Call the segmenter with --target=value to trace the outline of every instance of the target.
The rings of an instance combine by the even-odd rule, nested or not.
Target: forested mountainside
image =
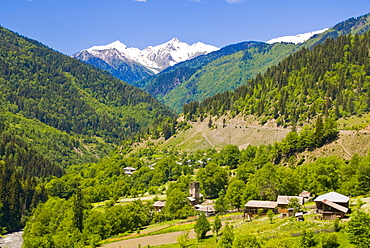
[[[4,227],[9,232],[24,225],[25,219],[39,203],[47,200],[48,196],[44,183],[54,177],[61,177],[64,173],[64,169],[72,165],[95,161],[105,156],[124,140],[146,133],[161,131],[160,123],[165,120],[172,122],[175,114],[148,94],[112,76],[106,72],[54,51],[38,42],[27,38],[0,27],[0,218],[0,227]]]
[[[142,86],[146,91],[151,93],[158,99],[177,112],[181,112],[182,105],[193,100],[200,101],[206,98],[225,91],[230,91],[241,85],[245,85],[248,79],[254,78],[257,74],[265,72],[267,68],[273,65],[277,65],[281,60],[297,51],[303,47],[310,48],[325,41],[328,37],[335,39],[341,35],[351,34],[361,34],[367,31],[370,27],[369,14],[356,18],[352,18],[342,22],[329,29],[323,33],[315,35],[307,41],[299,45],[283,43],[279,44],[249,43],[240,43],[243,44],[254,44],[245,46],[241,49],[237,49],[232,53],[226,53],[214,59],[208,59],[217,54],[222,53],[223,49],[219,51],[203,56],[200,58],[204,63],[199,63],[198,67],[194,67],[194,60],[187,61],[177,66],[172,67],[161,73],[145,80]]]
[[[195,101],[184,106],[184,114],[189,120],[205,114],[218,115],[228,114],[235,115],[239,114],[259,116],[263,122],[269,119],[276,119],[278,125],[303,123],[320,114],[336,119],[343,116],[360,115],[370,110],[370,100],[368,92],[370,88],[370,65],[369,61],[370,31],[362,35],[339,36],[336,40],[328,39],[322,45],[317,45],[311,50],[305,48],[283,60],[276,66],[269,68],[265,74],[258,74],[255,79],[249,80],[247,84],[238,88],[233,92],[226,92],[218,94],[199,103]]]
[[[244,50],[260,42],[241,42],[241,43],[230,45],[210,53],[206,55],[201,55],[193,59],[182,62],[175,65],[166,69],[157,75],[144,79],[137,83],[139,87],[146,89],[149,92],[154,95],[165,95],[171,91],[178,84],[171,84],[171,79],[175,77],[179,78],[178,83],[182,83],[185,80],[189,79],[192,74],[203,66],[221,57],[233,54],[242,50]]]
[[[47,194],[43,185],[37,186],[37,178],[42,178],[50,176],[60,177],[64,174],[64,170],[40,153],[29,144],[23,141],[22,138],[9,128],[9,124],[3,121],[3,118],[0,119],[0,207],[0,227],[5,227],[8,232],[22,226],[22,217],[29,214],[38,203],[47,200]]]
[[[47,125],[69,134],[77,135],[83,135],[87,140],[91,137],[100,137],[104,142],[115,143],[149,128],[155,122],[161,119],[174,116],[169,110],[148,94],[110,75],[106,72],[94,68],[84,63],[54,51],[33,40],[22,37],[2,27],[0,33],[1,44],[0,61],[1,70],[0,83],[2,90],[0,94],[2,113],[9,112],[31,119],[36,119]]]
[[[317,34],[312,37],[302,45],[304,45],[304,47],[308,47],[312,48],[314,45],[323,43],[327,38],[330,38],[335,39],[342,35],[355,34],[359,34],[359,35],[363,34],[369,30],[370,30],[370,14],[365,14],[367,15],[360,16],[356,18],[354,17],[339,23],[334,26],[323,33]]]
[[[234,89],[246,83],[248,79],[252,78],[259,73],[265,72],[268,67],[275,65],[289,54],[298,51],[299,45],[293,44],[270,44],[253,42],[247,49],[229,55],[223,56],[214,61],[208,63],[189,75],[187,79],[177,84],[175,88],[165,94],[158,94],[151,93],[158,99],[177,112],[181,112],[182,106],[192,100],[201,100],[213,96],[218,93]],[[176,83],[180,81],[181,76],[175,79]],[[169,78],[168,81],[173,81],[175,78]],[[166,84],[160,87],[166,88]],[[157,85],[161,85],[162,81]],[[146,89],[150,87],[150,84]]]

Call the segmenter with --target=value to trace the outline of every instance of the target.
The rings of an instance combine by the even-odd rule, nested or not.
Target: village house
[[[277,199],[278,207],[278,213],[279,213],[281,218],[293,216],[294,212],[294,209],[292,208],[288,208],[288,206],[290,202],[290,200],[294,198],[298,200],[299,205],[303,205],[304,203],[304,198],[300,196],[285,196],[279,195]]]
[[[163,208],[165,206],[165,202],[160,201],[156,201],[155,203],[154,201],[153,207],[154,207],[156,211],[160,212]]]
[[[245,214],[249,215],[250,216],[257,215],[260,208],[261,210],[262,208],[262,213],[260,214],[266,214],[268,210],[272,209],[274,213],[277,214],[277,208],[278,204],[277,202],[269,201],[250,200],[244,205],[245,209]]]
[[[349,197],[347,197],[341,194],[335,192],[331,192],[326,194],[318,196],[315,200],[314,200],[316,204],[317,212],[323,220],[324,219],[329,220],[333,220],[336,218],[343,218],[349,211]]]
[[[215,214],[216,211],[213,205],[195,205],[195,210],[201,212],[205,213],[205,214],[207,217]]]

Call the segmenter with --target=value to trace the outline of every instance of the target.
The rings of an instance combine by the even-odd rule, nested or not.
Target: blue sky
[[[48,0],[1,0],[0,11],[0,25],[26,36],[37,40],[54,49],[69,55],[94,45],[103,45],[118,40],[130,47],[137,47],[142,49],[150,45],[157,45],[165,42],[174,37],[190,44],[200,41],[220,47],[248,40],[264,41],[281,36],[298,34],[330,27],[343,20],[370,12],[370,0],[278,0],[171,0]]]

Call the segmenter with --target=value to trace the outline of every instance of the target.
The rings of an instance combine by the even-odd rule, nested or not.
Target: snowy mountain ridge
[[[266,42],[267,43],[269,44],[278,43],[284,42],[298,44],[302,43],[306,41],[316,34],[319,34],[324,32],[328,30],[328,28],[326,28],[321,30],[309,32],[308,33],[300,34],[292,36],[286,36],[275,38],[272,39]]]
[[[218,50],[219,48],[199,42],[190,45],[175,38],[163,44],[155,46],[150,46],[142,50],[136,48],[128,47],[119,41],[113,42],[107,45],[97,46],[91,47],[73,55],[72,56],[81,60],[86,60],[90,56],[98,58],[113,66],[114,61],[121,60],[126,62],[137,63],[145,67],[155,73],[158,73],[163,70],[178,63],[194,58],[200,55],[209,53]]]

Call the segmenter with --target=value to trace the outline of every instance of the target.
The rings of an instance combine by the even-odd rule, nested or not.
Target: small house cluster
[[[310,192],[304,191],[298,196],[291,196],[279,195],[276,201],[272,201],[250,200],[244,205],[245,209],[244,216],[249,218],[256,215],[266,215],[269,210],[271,210],[276,214],[280,214],[280,218],[295,216],[299,220],[304,220],[303,215],[307,212],[302,212],[301,206],[305,203],[313,199]],[[316,204],[315,212],[318,214],[320,219],[331,220],[338,218],[342,219],[349,211],[349,197],[343,195],[335,192],[331,192],[318,196],[314,201]],[[207,216],[215,214],[216,211],[213,205],[207,205],[203,200],[203,196],[200,192],[200,186],[199,182],[191,182],[189,186],[189,197],[186,197],[197,212],[204,212]],[[165,206],[165,202],[157,201],[152,205],[156,211],[161,211]]]
[[[295,213],[293,208],[289,208],[288,206],[291,201],[291,199],[296,198],[299,205],[302,205],[309,200],[312,199],[310,192],[305,191],[298,196],[278,196],[277,201],[266,201],[252,200],[245,204],[245,214],[251,216],[259,214],[266,214],[270,209],[276,214],[280,214],[281,218],[293,216],[294,213],[298,219],[302,220],[303,212]],[[331,220],[338,218],[343,218],[349,211],[349,197],[340,194],[335,192],[331,192],[326,194],[318,196],[314,201],[316,204],[316,213],[319,214],[320,219]]]

